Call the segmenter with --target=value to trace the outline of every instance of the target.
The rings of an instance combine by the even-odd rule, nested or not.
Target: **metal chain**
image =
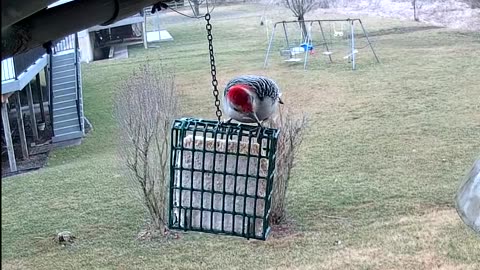
[[[212,26],[210,23],[210,19],[211,17],[209,12],[205,15],[207,35],[207,39],[209,43],[209,51],[210,55],[211,73],[212,78],[213,94],[215,98],[216,115],[218,119],[218,121],[220,121],[222,116],[222,112],[220,108],[220,103],[218,87],[218,82],[216,78],[216,68],[214,55],[213,44],[213,37],[211,32],[212,28]]]

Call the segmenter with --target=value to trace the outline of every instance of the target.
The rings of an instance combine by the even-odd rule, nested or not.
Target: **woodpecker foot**
[[[256,128],[252,129],[252,135],[254,135],[256,139],[257,143],[260,143],[263,132],[264,127],[260,124]]]
[[[224,119],[220,120],[217,125],[217,128],[216,126],[217,131],[220,130],[225,130],[225,127],[222,127],[222,126],[230,124],[233,119],[231,118],[230,118],[226,120]],[[222,139],[224,138],[224,134],[222,133],[221,132],[220,138]],[[230,137],[231,140],[233,138],[231,134]]]
[[[230,124],[233,119],[231,118],[230,118],[226,120],[220,120],[219,124],[222,125],[226,124]]]

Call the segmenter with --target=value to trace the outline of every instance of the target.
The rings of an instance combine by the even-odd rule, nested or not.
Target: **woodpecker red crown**
[[[227,95],[228,100],[233,104],[241,108],[243,112],[251,112],[253,111],[250,94],[247,92],[252,90],[250,88],[248,85],[240,84],[236,84],[229,88]]]

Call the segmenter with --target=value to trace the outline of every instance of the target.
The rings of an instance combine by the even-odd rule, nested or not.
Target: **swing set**
[[[286,57],[285,62],[298,62],[302,60],[295,55],[304,54],[303,59],[304,69],[307,69],[308,56],[312,54],[314,49],[312,33],[313,26],[318,25],[321,38],[321,42],[319,45],[323,47],[324,50],[322,54],[329,57],[329,63],[333,63],[332,55],[334,52],[332,49],[334,38],[350,39],[348,54],[342,57],[352,64],[352,70],[356,70],[356,56],[363,47],[358,48],[356,45],[356,39],[359,35],[355,33],[355,25],[360,25],[363,35],[368,43],[365,47],[370,47],[377,63],[380,63],[379,59],[374,49],[362,22],[360,19],[324,19],[322,20],[285,21],[281,21],[274,23],[272,32],[267,49],[264,64],[264,68],[267,68],[270,54],[275,38],[276,32],[278,28],[282,28],[283,30],[286,48],[282,49],[279,53],[283,56]],[[293,46],[289,35],[288,26],[292,24],[298,25],[302,24],[306,26],[306,34],[300,46]],[[325,29],[324,30],[326,22],[330,24],[330,38],[328,41]],[[344,28],[345,23],[349,24],[350,34]],[[336,28],[337,23],[340,23],[340,29]]]

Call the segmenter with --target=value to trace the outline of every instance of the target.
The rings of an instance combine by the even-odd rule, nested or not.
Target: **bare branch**
[[[283,2],[285,6],[286,7],[291,10],[294,15],[300,22],[300,26],[302,29],[302,31],[304,38],[307,34],[306,24],[302,21],[305,20],[305,14],[312,10],[315,6],[317,4],[315,0],[282,0],[285,2]]]

